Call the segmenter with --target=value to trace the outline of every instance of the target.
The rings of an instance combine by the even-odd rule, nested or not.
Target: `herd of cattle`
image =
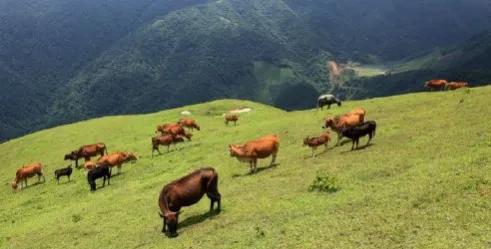
[[[206,192],[211,201],[210,209],[212,213],[215,201],[217,205],[216,211],[220,211],[221,196],[218,190],[218,174],[214,168],[202,168],[164,186],[160,193],[159,199],[160,215],[163,219],[163,227],[162,232],[171,237],[177,236],[177,228],[179,212],[182,207],[196,204]],[[338,134],[336,147],[344,136],[352,141],[351,150],[357,149],[360,137],[369,136],[367,146],[375,135],[377,126],[375,121],[364,121],[367,113],[364,108],[357,108],[345,114],[326,119],[322,128],[326,130],[317,137],[306,137],[303,141],[304,146],[312,148],[312,157],[315,157],[315,151],[320,146],[324,146],[326,150],[331,139],[327,128]],[[96,191],[96,179],[103,178],[103,187],[107,179],[109,185],[113,167],[117,167],[119,175],[123,164],[137,161],[137,156],[131,152],[116,152],[108,154],[106,145],[102,143],[85,145],[65,155],[63,160],[70,160],[75,162],[75,167],[79,168],[78,160],[82,158],[86,160],[84,165],[87,175],[87,180],[91,191]],[[251,173],[255,173],[257,169],[257,160],[272,156],[271,165],[275,163],[281,142],[277,135],[268,135],[240,144],[229,145],[230,156],[249,164]],[[156,132],[161,134],[151,138],[152,148],[152,158],[156,150],[160,155],[159,146],[167,146],[167,152],[171,146],[192,139],[191,131],[201,129],[194,119],[184,118],[175,123],[161,125],[157,126]],[[17,169],[14,181],[10,184],[14,190],[23,186],[27,186],[27,179],[38,175],[38,182],[45,181],[42,163],[36,162]],[[334,104],[341,105],[341,101],[332,95],[321,95],[317,102],[319,108]],[[71,165],[54,171],[55,177],[59,184],[60,177],[65,176],[70,180],[72,169]],[[234,122],[235,126],[239,118],[238,114],[227,114],[224,116],[226,126],[230,122]],[[426,81],[426,86],[431,87],[438,84],[443,84],[441,80]],[[452,90],[455,86],[450,87],[449,83],[445,81],[445,86]],[[91,157],[100,156],[96,161],[91,161]]]
[[[430,89],[431,90],[456,90],[456,89],[469,87],[469,83],[468,82],[460,81],[450,81],[443,79],[434,79],[425,82],[425,87]]]

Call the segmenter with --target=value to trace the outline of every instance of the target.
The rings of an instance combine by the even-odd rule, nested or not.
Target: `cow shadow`
[[[69,180],[71,181],[65,180],[60,180],[59,184],[58,182],[57,184],[56,179],[55,180],[56,184],[59,185],[65,185],[75,183],[73,179]]]
[[[30,189],[28,188],[34,187],[38,185],[44,184],[47,182],[43,181],[38,181],[40,182],[36,182],[31,184],[27,183],[29,184],[27,186],[23,186],[21,189],[19,188],[21,190]]]
[[[343,154],[353,152],[364,150],[376,144],[373,143],[369,143],[371,144],[367,144],[360,146],[359,147],[352,150],[341,152],[341,154]]]
[[[214,211],[212,212],[208,212],[201,214],[194,215],[187,218],[183,221],[179,223],[179,229],[180,229],[193,225],[198,224],[206,220],[207,219],[218,215],[221,212]]]
[[[235,174],[231,176],[234,178],[239,177],[250,176],[255,175],[263,171],[269,170],[273,169],[279,165],[280,165],[279,163],[275,163],[265,167],[257,167],[256,172],[249,172],[245,174]]]

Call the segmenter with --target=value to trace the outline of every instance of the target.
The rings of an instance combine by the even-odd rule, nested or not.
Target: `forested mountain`
[[[378,0],[367,2],[363,0],[223,0],[216,1],[196,0],[85,0],[0,0],[0,140],[58,124],[109,114],[148,112],[170,107],[224,97],[246,98],[293,109],[310,106],[312,97],[323,91],[333,90],[326,67],[326,60],[355,60],[363,62],[380,62],[402,58],[438,47],[453,46],[485,30],[491,29],[491,6],[488,0],[436,0],[428,1]]]

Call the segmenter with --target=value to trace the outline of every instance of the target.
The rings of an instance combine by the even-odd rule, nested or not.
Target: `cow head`
[[[181,136],[173,136],[173,142],[175,143],[184,142],[184,138]]]
[[[15,180],[11,182],[11,186],[13,190],[16,190],[18,187],[17,183]]]
[[[172,237],[177,237],[178,235],[177,231],[178,219],[180,212],[175,212],[169,211],[162,215],[161,213],[160,215],[164,220],[164,227],[162,231],[163,232],[165,232],[165,227],[167,224],[168,231],[167,236]]]
[[[78,156],[77,151],[73,151],[69,153],[64,156],[64,160],[77,160],[78,158]]]
[[[335,122],[334,121],[332,118],[328,118],[330,119],[326,119],[325,122],[324,126],[321,128],[326,129],[330,127],[333,127]]]
[[[192,140],[191,139],[193,135],[192,133],[187,132],[186,131],[184,135],[188,140]]]
[[[133,162],[137,161],[137,157],[134,153],[128,152],[130,153],[124,153],[124,161],[126,162],[130,162],[135,163]]]
[[[305,138],[304,137],[303,144],[304,146],[308,145],[309,141],[310,141],[310,137],[309,136]]]
[[[342,102],[340,101],[338,102],[337,103],[337,104],[339,107],[342,106]]]
[[[236,157],[241,155],[242,153],[240,152],[242,152],[241,148],[237,145],[229,145],[229,150],[231,158],[232,157]]]

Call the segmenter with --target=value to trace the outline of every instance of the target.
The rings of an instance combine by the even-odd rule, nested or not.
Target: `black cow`
[[[72,168],[70,164],[68,167],[55,170],[54,173],[58,183],[59,185],[59,180],[62,176],[66,176],[68,177],[68,181],[70,181],[70,177],[72,173]]]
[[[323,107],[327,105],[329,110],[332,104],[336,104],[339,106],[343,105],[342,104],[340,100],[333,95],[331,94],[326,94],[318,97],[317,102],[317,107],[323,109]]]
[[[358,148],[359,138],[368,135],[369,137],[367,144],[368,145],[373,137],[375,136],[376,130],[376,122],[374,121],[367,121],[362,123],[355,126],[342,128],[341,131],[342,135],[351,139],[352,141],[352,151],[355,147],[355,143],[356,144],[356,148]]]
[[[97,167],[89,171],[87,175],[87,179],[91,189],[91,191],[95,191],[96,189],[96,179],[100,178],[104,178],[103,185],[104,187],[105,185],[106,177],[108,180],[108,185],[110,185],[111,172],[109,166],[105,165],[101,166]]]

